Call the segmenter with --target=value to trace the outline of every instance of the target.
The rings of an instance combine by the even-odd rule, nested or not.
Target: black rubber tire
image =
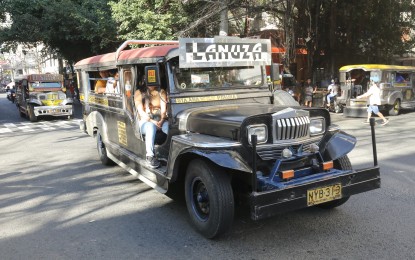
[[[32,122],[36,122],[37,120],[37,118],[34,113],[34,106],[32,105],[28,105],[27,109],[27,113],[30,121]]]
[[[389,107],[388,114],[391,116],[397,116],[399,114],[400,110],[400,100],[398,99],[396,99],[393,105]]]
[[[190,163],[186,173],[185,184],[185,198],[187,207],[191,221],[197,231],[207,238],[213,238],[223,234],[231,228],[234,216],[234,198],[230,178],[223,170],[212,163],[201,159],[195,159]]]
[[[102,137],[99,131],[98,131],[96,135],[97,145],[98,154],[102,164],[107,166],[111,166],[115,165],[114,161],[111,160],[107,155],[107,151],[105,145],[102,140]]]
[[[324,203],[316,205],[316,207],[322,208],[325,209],[332,209],[339,206],[343,204],[349,200],[350,196],[347,196],[340,199]],[[347,170],[351,170],[352,168],[351,162],[350,161],[347,155],[344,156],[334,161],[334,166],[336,169]]]
[[[24,118],[25,116],[26,118],[26,114],[23,112],[22,111],[20,107],[18,107],[20,117]]]

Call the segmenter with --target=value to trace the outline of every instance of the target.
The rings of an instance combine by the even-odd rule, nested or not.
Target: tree
[[[168,40],[176,38],[175,33],[185,26],[188,19],[183,9],[180,1],[170,0],[122,0],[118,1],[110,1],[110,5],[112,10],[112,15],[115,21],[119,25],[118,28],[119,38],[124,40],[131,39],[165,40]]]
[[[112,20],[111,11],[106,0],[58,0],[54,1],[42,0],[31,1],[23,0],[3,0],[2,5],[2,14],[9,14],[13,22],[10,27],[5,27],[0,29],[0,42],[9,47],[12,47],[19,43],[31,45],[41,42],[65,59],[71,62],[96,54],[115,50],[120,41],[117,37],[116,23]]]

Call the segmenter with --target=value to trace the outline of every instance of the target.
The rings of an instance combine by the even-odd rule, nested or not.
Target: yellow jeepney
[[[31,74],[23,77],[19,82],[16,92],[16,103],[21,117],[27,116],[32,122],[37,121],[39,116],[57,116],[61,117],[66,116],[70,119],[73,115],[73,102],[72,98],[68,98],[66,94],[66,90],[63,84],[63,75],[59,74]]]
[[[415,67],[409,66],[404,66],[377,64],[363,64],[361,65],[352,65],[344,66],[339,69],[340,78],[341,94],[337,99],[337,103],[341,104],[345,116],[364,117],[368,115],[366,111],[367,103],[366,99],[356,99],[356,96],[363,94],[368,90],[368,83],[372,80],[379,83],[381,91],[381,104],[379,104],[380,109],[384,110],[392,116],[398,115],[401,109],[415,109]]]

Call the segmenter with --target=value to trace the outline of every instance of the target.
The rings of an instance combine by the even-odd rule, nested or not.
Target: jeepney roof
[[[178,48],[178,45],[164,45],[162,46],[156,46],[139,48],[135,49],[125,50],[121,52],[118,58],[118,61],[116,61],[116,52],[109,53],[95,56],[87,58],[77,62],[75,65],[75,69],[80,69],[88,67],[98,67],[112,66],[124,64],[128,64],[137,63],[141,60],[148,60],[148,62],[156,62],[157,59],[164,57],[172,50]]]
[[[365,71],[382,70],[387,70],[406,71],[415,71],[415,67],[411,66],[401,66],[395,65],[375,64],[360,64],[358,65],[350,65],[344,66],[339,69],[339,72],[348,72],[352,70],[359,69],[361,69]]]

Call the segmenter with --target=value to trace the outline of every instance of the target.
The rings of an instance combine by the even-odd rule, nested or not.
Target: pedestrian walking
[[[365,97],[369,97],[369,105],[367,110],[368,114],[368,115],[367,119],[365,123],[369,123],[370,118],[372,114],[373,113],[379,116],[383,121],[382,125],[386,125],[389,121],[389,120],[385,118],[381,112],[379,110],[378,106],[381,102],[380,97],[380,90],[377,84],[373,81],[371,81],[369,90],[365,93],[356,97],[358,99],[360,99]]]

